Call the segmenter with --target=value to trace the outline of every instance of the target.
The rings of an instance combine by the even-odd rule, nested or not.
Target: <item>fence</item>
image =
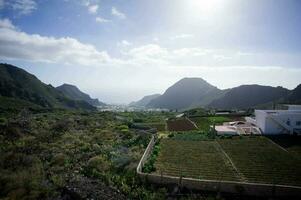
[[[137,173],[141,179],[147,182],[163,186],[177,185],[180,187],[187,188],[191,190],[230,193],[243,195],[256,196],[287,197],[285,196],[296,197],[301,197],[301,187],[297,186],[292,186],[271,184],[255,183],[244,182],[226,181],[208,180],[180,177],[170,176],[162,174],[161,175],[144,173],[141,171],[144,165],[151,153],[156,141],[156,136],[152,136],[151,140],[148,145],[138,165],[137,169]]]

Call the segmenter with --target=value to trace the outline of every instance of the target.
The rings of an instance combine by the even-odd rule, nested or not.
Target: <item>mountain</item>
[[[290,91],[289,90],[282,87],[276,87],[256,85],[242,85],[228,90],[224,96],[218,99],[212,101],[208,106],[210,107],[224,109],[235,109],[254,108],[257,106],[270,103],[270,104],[274,101],[276,101],[288,95]]]
[[[29,73],[24,70],[12,65],[6,64],[0,64],[0,96],[13,98],[22,100],[39,105],[43,107],[50,108],[61,108],[80,109],[93,110],[97,109],[84,101],[79,101],[71,99],[67,97],[51,85],[47,85],[39,80],[33,75]]]
[[[132,102],[128,105],[131,106],[146,107],[150,102],[152,100],[159,97],[160,96],[162,95],[158,94],[152,94],[154,95],[150,95],[146,96],[139,100],[135,102]]]
[[[290,92],[284,99],[283,102],[293,104],[301,104],[301,84],[299,84],[296,88],[291,91]]]
[[[183,109],[193,107],[201,106],[205,106],[213,100],[222,96],[224,92],[216,87],[210,84],[201,78],[183,78],[167,89],[164,94],[150,101],[150,103],[146,106],[158,108],[177,109]]]
[[[97,99],[92,99],[88,94],[84,93],[77,88],[76,86],[68,84],[64,84],[62,85],[57,87],[56,89],[60,91],[67,97],[71,99],[78,100],[82,100],[88,103],[93,106],[102,106],[107,105],[102,102],[101,102]]]

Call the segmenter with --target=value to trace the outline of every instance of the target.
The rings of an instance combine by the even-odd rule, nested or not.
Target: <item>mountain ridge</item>
[[[301,84],[292,90],[290,90],[280,86],[274,87],[255,84],[246,84],[231,88],[222,90],[210,84],[202,78],[194,78],[183,78],[171,86],[160,96],[151,100],[147,107],[156,108],[162,108],[182,110],[198,107],[202,107],[218,109],[237,109],[260,108],[272,108],[273,104],[278,103],[294,103],[301,104]]]
[[[71,99],[77,100],[81,100],[85,101],[91,105],[94,106],[102,106],[106,105],[105,103],[101,102],[96,98],[94,99],[90,97],[91,96],[81,91],[77,86],[69,84],[63,83],[65,84],[63,84],[55,88],[64,94],[64,95]]]
[[[29,73],[23,69],[17,67],[9,64],[0,64],[0,96],[12,98],[19,99],[30,102],[36,104],[45,108],[54,108],[77,109],[94,110],[97,109],[84,101],[79,101],[68,98],[51,85],[48,85],[39,80],[37,77]]]

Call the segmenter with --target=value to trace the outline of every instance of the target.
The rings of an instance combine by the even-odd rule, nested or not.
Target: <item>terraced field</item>
[[[301,159],[294,154],[284,150],[275,144],[274,144],[268,139],[264,137],[243,137],[242,139],[238,138],[226,139],[217,140],[221,146],[231,159],[239,171],[246,177],[247,181],[252,182],[295,185],[301,185]]]
[[[203,179],[226,180],[239,180],[236,173],[227,159],[223,154],[218,147],[217,143],[214,141],[185,141],[179,140],[165,139],[161,141],[161,149],[159,155],[155,164],[156,172],[161,174],[161,172],[165,175],[178,176],[198,178]]]
[[[179,176],[214,180],[243,181],[255,183],[264,183],[301,186],[301,158],[295,153],[280,147],[269,139],[261,136],[256,137],[235,137],[227,139],[220,139],[205,141],[194,141],[174,139],[163,139],[160,144],[160,152],[155,163],[156,173],[166,175]],[[301,144],[295,144],[295,147]],[[232,160],[233,165],[230,164]]]
[[[186,131],[197,130],[198,128],[195,123],[190,120],[186,118],[182,118],[178,119],[169,120],[165,123],[167,123],[167,127],[168,131]]]

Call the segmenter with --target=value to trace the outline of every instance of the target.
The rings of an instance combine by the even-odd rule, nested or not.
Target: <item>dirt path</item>
[[[228,155],[223,149],[220,144],[216,141],[215,140],[216,146],[218,149],[219,150],[223,153],[224,156],[231,165],[235,172],[236,172],[237,176],[240,180],[241,181],[246,182],[248,181],[246,177],[240,172],[231,159]]]

